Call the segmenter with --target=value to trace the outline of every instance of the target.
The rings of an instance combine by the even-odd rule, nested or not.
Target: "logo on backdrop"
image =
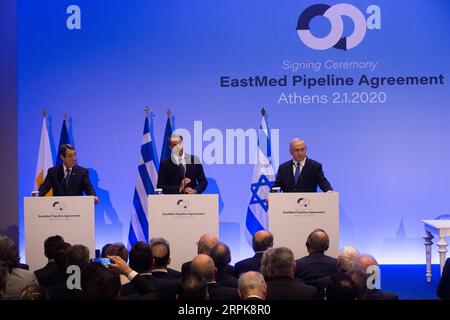
[[[302,208],[306,208],[310,206],[311,202],[309,199],[305,198],[300,198],[297,200],[297,204]]]
[[[304,44],[309,47],[316,50],[324,50],[332,48],[343,50],[348,50],[357,46],[364,38],[366,34],[366,30],[381,29],[381,9],[376,5],[370,5],[366,11],[369,15],[367,21],[363,13],[352,4],[341,3],[331,6],[324,4],[317,4],[307,7],[300,15],[297,22],[297,32],[299,37]],[[317,16],[323,16],[327,18],[331,25],[331,31],[324,37],[317,37],[313,35],[310,29],[310,21]],[[344,36],[344,25],[343,16],[347,16],[352,20],[354,27],[353,32],[348,36]]]
[[[63,211],[65,208],[65,204],[63,202],[57,201],[52,204],[53,209],[59,211]]]
[[[187,200],[185,200],[181,199],[177,201],[177,206],[181,209],[188,209],[190,205],[189,201]]]

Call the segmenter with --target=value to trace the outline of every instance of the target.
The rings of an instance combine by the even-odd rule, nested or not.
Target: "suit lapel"
[[[293,170],[293,160],[291,160],[290,162],[289,160],[288,171],[288,176],[289,176],[293,186],[297,185],[295,183],[295,182]]]
[[[309,174],[310,168],[311,170],[311,165],[307,157],[305,163],[305,164],[301,172],[301,182],[304,183],[307,178]]]

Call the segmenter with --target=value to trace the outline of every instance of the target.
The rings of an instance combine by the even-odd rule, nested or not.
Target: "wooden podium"
[[[65,241],[73,245],[77,244],[81,244],[89,248],[90,252],[91,258],[95,258],[95,230],[94,207],[94,196],[73,196],[71,197],[28,197],[24,198],[24,216],[25,238],[26,262],[33,271],[46,265],[47,259],[44,254],[44,241],[50,236],[59,235],[63,237]]]
[[[296,259],[308,255],[307,249],[305,245],[307,238],[311,231],[318,228],[325,230],[329,236],[330,240],[330,246],[326,254],[337,258],[339,247],[339,195],[336,191],[331,193],[269,193],[269,210],[268,215],[269,220],[268,224],[270,232],[274,234],[274,247],[287,247],[292,250]]]
[[[209,233],[219,236],[218,195],[161,195],[148,195],[148,202],[149,238],[162,237],[169,241],[171,253],[171,262],[170,267],[180,270],[183,263],[191,260],[197,253],[197,242],[202,234]]]

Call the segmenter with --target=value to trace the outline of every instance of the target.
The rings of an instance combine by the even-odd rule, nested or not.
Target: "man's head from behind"
[[[106,247],[103,254],[104,254],[104,257],[111,256],[120,256],[126,263],[128,260],[128,252],[124,244],[122,243],[114,243],[109,245]]]
[[[200,275],[208,282],[215,281],[217,270],[211,257],[205,254],[199,254],[192,260],[191,267],[191,271],[196,273]]]
[[[354,285],[355,292],[356,294],[356,298],[359,300],[366,300],[368,292],[367,281],[367,275],[363,272],[360,270],[351,270],[346,273],[351,279]]]
[[[69,144],[62,144],[59,150],[59,154],[63,162],[64,166],[68,167],[66,168],[71,168],[75,166],[76,164],[76,159],[77,155],[75,147]]]
[[[129,267],[139,273],[147,273],[151,272],[151,270],[153,263],[153,259],[152,250],[149,244],[143,241],[139,241],[134,245],[130,251],[129,256]]]
[[[0,236],[0,261],[3,261],[8,269],[8,273],[12,271],[12,269],[17,268],[20,258],[19,259],[19,254],[17,246],[15,242],[6,236]]]
[[[338,267],[343,270],[346,271],[350,271],[354,266],[357,262],[359,254],[358,250],[356,248],[348,246],[345,246],[339,254],[338,257]]]
[[[231,262],[231,254],[230,250],[228,246],[220,242],[212,248],[209,255],[210,255],[213,260],[215,265],[219,271],[224,270],[227,265]]]
[[[167,267],[170,263],[170,248],[167,244],[163,242],[160,242],[155,244],[151,245],[152,254],[154,259],[154,263],[153,268],[156,269],[166,269]]]
[[[180,283],[178,287],[178,291],[176,296],[177,300],[191,301],[196,300],[208,300],[209,298],[207,287],[207,283],[204,278],[200,275],[196,273],[189,273],[182,277]]]
[[[323,253],[328,250],[330,241],[329,242],[329,238],[328,234],[323,230],[321,229],[317,229],[312,232],[309,235],[305,244],[309,253]]]
[[[256,296],[261,299],[265,300],[267,293],[267,287],[266,283],[262,274],[258,272],[251,271],[241,274],[238,280],[238,293],[241,299],[246,299],[252,296]]]
[[[266,279],[272,279],[281,277],[285,277],[294,278],[295,268],[295,262],[293,252],[288,248],[282,247],[269,249],[265,252],[261,261],[261,271]]]
[[[197,253],[200,254],[205,254],[209,255],[211,248],[215,246],[219,241],[217,236],[212,234],[203,234],[197,243]]]
[[[329,282],[325,290],[325,300],[356,300],[356,291],[352,279],[347,275],[343,273],[337,273],[331,277]]]
[[[53,236],[51,236],[47,238],[44,242],[44,253],[48,260],[53,260],[55,259],[55,255],[56,249],[58,245],[64,242],[64,240],[61,236],[57,235]]]
[[[65,253],[66,262],[66,266],[77,265],[81,270],[85,270],[89,264],[90,254],[89,250],[86,246],[82,245],[74,245],[70,247],[69,247]]]
[[[252,239],[252,246],[254,251],[256,252],[260,252],[265,251],[273,246],[273,240],[274,240],[273,236],[270,232],[262,230],[255,233]]]

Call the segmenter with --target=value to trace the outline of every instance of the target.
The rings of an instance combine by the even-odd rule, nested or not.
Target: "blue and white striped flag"
[[[154,192],[157,182],[157,174],[158,170],[157,165],[157,156],[154,151],[153,143],[149,128],[149,115],[147,115],[145,121],[140,155],[141,155],[138,167],[138,172],[133,200],[133,209],[131,214],[130,227],[128,239],[128,246],[131,248],[137,241],[149,241],[149,236],[148,232],[149,228],[147,217],[147,195],[156,193]]]
[[[247,211],[246,222],[246,237],[250,244],[251,242],[252,236],[257,232],[261,230],[267,230],[268,224],[268,205],[264,200],[267,198],[271,188],[275,181],[275,174],[272,163],[271,144],[269,132],[265,117],[265,112],[263,108],[262,113],[263,114],[258,136],[258,148],[256,156],[256,162],[254,167],[251,188],[251,196]]]

